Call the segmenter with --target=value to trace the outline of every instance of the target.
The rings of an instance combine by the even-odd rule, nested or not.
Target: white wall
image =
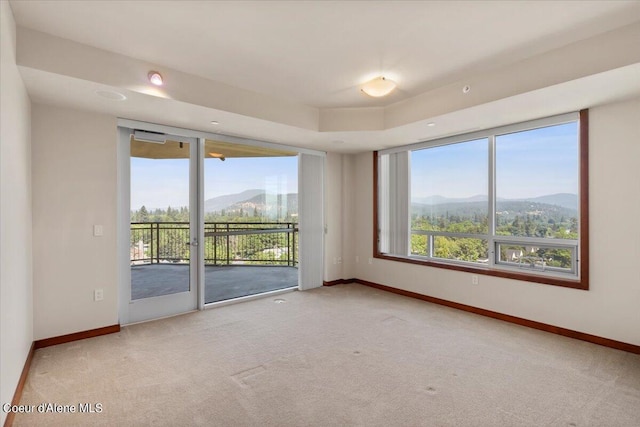
[[[354,230],[356,222],[356,205],[355,188],[354,184],[356,177],[356,156],[352,154],[344,154],[342,164],[343,168],[342,173],[342,196],[343,200],[342,207],[342,216],[341,220],[342,226],[342,250],[343,256],[342,279],[351,279],[356,278],[356,269],[355,271],[356,255],[355,251],[356,245],[354,237]]]
[[[115,117],[49,106],[33,104],[32,115],[33,218],[34,267],[33,272],[34,294],[34,339],[41,339],[118,324],[116,236],[116,213],[117,130]],[[96,288],[104,289],[104,301],[93,302],[93,293]],[[103,237],[93,237],[93,225],[103,225]]]
[[[640,255],[640,181],[640,98],[629,101],[597,107],[590,110],[590,269],[591,279],[589,291],[585,291],[480,275],[480,285],[471,285],[471,274],[467,273],[377,259],[369,266],[366,261],[372,256],[372,176],[373,162],[371,153],[359,154],[356,159],[354,189],[356,219],[352,240],[356,241],[355,255],[360,256],[360,263],[355,265],[355,274],[357,278],[444,299],[608,338],[640,346],[640,271],[637,267]]]
[[[325,237],[325,254],[324,281],[355,278],[354,266],[355,260],[353,234],[352,229],[354,224],[355,206],[352,183],[355,178],[355,155],[349,154],[328,153],[326,159],[325,196],[325,214],[327,229]]]
[[[15,62],[15,24],[9,4],[3,0],[0,4],[0,187],[0,320],[0,403],[11,402],[33,339],[32,310],[32,244],[31,223],[32,219],[31,198],[31,164],[30,101]],[[1,411],[0,423],[4,423],[7,414]]]
[[[343,278],[342,270],[343,256],[342,242],[343,232],[342,218],[343,192],[343,176],[342,171],[343,155],[336,153],[327,153],[325,164],[325,221],[326,225],[325,242],[325,252],[324,281],[330,281]]]

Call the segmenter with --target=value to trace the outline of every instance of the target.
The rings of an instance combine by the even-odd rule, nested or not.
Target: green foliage
[[[486,216],[476,215],[470,218],[449,215],[445,217],[432,218],[414,215],[412,219],[412,229],[417,230],[440,231],[455,233],[476,234],[486,234],[488,230],[488,220]],[[487,256],[486,240],[471,238],[464,238],[436,236],[434,242],[433,255],[439,258],[460,260],[477,262],[486,260]],[[411,234],[411,254],[429,256],[429,239],[427,235]]]
[[[569,268],[571,267],[571,251],[567,249],[557,249],[541,248],[536,251],[537,256],[546,261],[546,265],[554,267]]]
[[[487,245],[486,240],[471,238],[457,238],[453,237],[437,236],[435,242],[434,256],[439,258],[478,262],[486,262],[487,256]]]
[[[423,235],[411,234],[411,254],[416,255],[429,256],[428,240],[428,236]]]
[[[578,240],[577,218],[561,216],[557,218],[551,218],[545,215],[537,214],[505,216],[497,216],[496,235],[519,236]],[[461,216],[459,209],[455,215],[448,210],[441,210],[440,215],[428,214],[421,215],[416,213],[412,214],[412,230],[419,230],[482,235],[488,233],[488,216],[474,212],[469,212]],[[488,255],[487,241],[480,238],[434,236],[433,256],[438,258],[479,262],[486,262]],[[536,255],[545,260],[546,265],[565,268],[571,268],[571,251],[564,249],[538,249]],[[411,254],[416,255],[429,256],[429,239],[427,235],[411,234]],[[507,256],[503,253],[502,260]]]

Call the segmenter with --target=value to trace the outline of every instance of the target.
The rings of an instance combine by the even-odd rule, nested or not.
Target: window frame
[[[477,274],[583,290],[589,290],[589,170],[588,147],[589,143],[588,132],[589,127],[588,110],[584,109],[576,113],[572,113],[503,126],[472,133],[457,135],[373,152],[373,258],[401,262]],[[516,236],[497,236],[493,226],[489,227],[488,236],[478,235],[473,238],[488,237],[488,257],[493,260],[486,265],[462,261],[428,258],[418,255],[399,255],[380,252],[380,182],[379,160],[381,154],[390,154],[469,141],[483,137],[492,138],[506,133],[519,132],[576,120],[576,114],[578,123],[578,213],[579,235],[576,258],[573,267],[577,274],[577,278],[569,277],[564,278],[552,272],[551,275],[538,271],[527,271],[498,262],[496,251],[497,245],[527,245]],[[490,148],[489,193],[489,206],[495,206],[495,152]],[[561,246],[572,241],[562,242],[562,239],[542,239],[542,246]],[[495,222],[495,209],[489,208],[490,225]],[[489,147],[495,147],[492,142]],[[445,232],[435,232],[440,235]]]

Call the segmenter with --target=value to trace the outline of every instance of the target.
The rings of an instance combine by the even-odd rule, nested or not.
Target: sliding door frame
[[[196,310],[198,306],[200,267],[201,261],[200,255],[201,227],[198,210],[200,186],[199,139],[172,134],[166,134],[168,138],[188,144],[189,151],[188,164],[189,236],[190,254],[188,268],[189,286],[188,290],[167,294],[136,299],[132,299],[132,291],[131,268],[124,268],[130,265],[128,249],[121,260],[123,255],[120,251],[127,248],[121,246],[120,242],[129,244],[131,235],[130,222],[130,204],[131,174],[130,137],[136,128],[118,127],[118,151],[119,175],[118,231],[119,267],[118,278],[120,317],[120,324],[133,323],[170,316]]]
[[[195,162],[197,171],[196,200],[194,212],[197,216],[197,240],[200,244],[196,246],[197,250],[196,283],[191,283],[197,289],[197,310],[213,307],[260,297],[264,295],[273,295],[288,291],[288,289],[272,291],[265,294],[253,295],[229,301],[223,301],[205,305],[204,255],[204,187],[204,150],[205,140],[208,139],[231,143],[297,152],[299,156],[303,154],[326,158],[326,152],[252,139],[199,131],[170,126],[119,118],[117,124],[119,131],[119,138],[122,138],[122,130],[134,129],[167,134],[188,138],[195,138],[197,142],[197,156]],[[130,223],[129,200],[130,194],[129,145],[118,143],[118,267],[119,311],[120,323],[124,325],[130,323],[128,313],[130,274],[129,243]],[[321,249],[316,260],[324,261],[324,232],[321,238]],[[323,198],[320,204],[324,203],[324,190],[319,196]],[[299,281],[298,289],[303,289]],[[320,219],[324,224],[324,216]]]

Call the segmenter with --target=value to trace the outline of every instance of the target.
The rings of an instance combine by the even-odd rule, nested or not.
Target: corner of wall
[[[343,154],[342,173],[342,246],[343,260],[342,279],[348,280],[356,277],[356,246],[355,242],[356,238],[355,226],[356,194],[356,185],[355,181],[356,175],[356,168],[355,164],[356,154]]]
[[[31,133],[31,103],[15,61],[16,32],[15,23],[9,2],[2,0],[0,6],[0,182],[0,233],[2,237],[0,248],[0,312],[1,319],[0,370],[0,403],[11,403],[33,342],[32,238]],[[7,414],[0,410],[1,423],[5,422]]]
[[[343,262],[342,243],[341,237],[343,229],[342,220],[342,169],[343,155],[338,153],[331,153],[327,153],[325,166],[326,170],[325,179],[325,245],[324,268],[324,281],[331,281],[341,279]]]

